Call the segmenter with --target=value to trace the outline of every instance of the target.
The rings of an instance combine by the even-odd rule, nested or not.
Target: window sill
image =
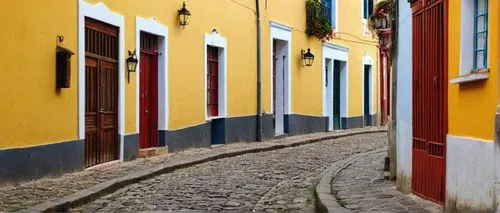
[[[467,74],[459,76],[455,78],[450,79],[450,84],[461,84],[468,83],[472,82],[485,80],[489,78],[490,74],[490,72],[489,68],[484,68],[486,69],[476,70],[478,71],[473,71]]]

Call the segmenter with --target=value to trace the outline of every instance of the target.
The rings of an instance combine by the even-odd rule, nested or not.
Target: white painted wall
[[[397,113],[396,136],[397,168],[397,182],[398,190],[406,193],[410,193],[412,172],[412,12],[409,3],[405,0],[399,0],[399,18],[398,23],[399,27],[398,32],[399,34],[397,42],[398,45],[396,66],[398,71],[397,80],[397,92],[396,96],[397,101],[396,112]]]
[[[446,154],[447,158],[446,163],[446,204],[449,209],[456,209],[460,212],[492,212],[493,208],[494,194],[495,190],[494,183],[495,178],[494,161],[494,145],[493,141],[488,141],[472,138],[461,137],[452,135],[447,135],[447,150]]]

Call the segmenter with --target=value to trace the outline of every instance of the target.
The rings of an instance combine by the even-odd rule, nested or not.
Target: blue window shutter
[[[363,18],[365,19],[369,18],[367,17],[368,5],[368,0],[363,0]]]
[[[473,41],[474,45],[473,60],[473,69],[476,70],[488,67],[487,66],[488,40],[488,0],[474,0],[474,37]]]

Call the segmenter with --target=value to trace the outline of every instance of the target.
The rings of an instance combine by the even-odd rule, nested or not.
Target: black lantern
[[[379,14],[375,17],[374,18],[375,28],[378,29],[385,29],[389,28],[389,23],[388,16],[384,14]]]
[[[127,59],[128,78],[129,83],[130,81],[130,72],[135,72],[137,67],[138,61],[137,57],[136,56],[136,51],[128,51],[129,57]]]
[[[183,7],[179,10],[178,11],[179,18],[180,24],[181,26],[185,26],[188,25],[189,21],[189,18],[191,14],[189,10],[186,8],[186,4],[187,3],[183,2]]]
[[[314,59],[314,55],[310,52],[310,48],[308,48],[307,51],[308,52],[302,51],[302,59],[306,67],[307,66],[312,66]]]

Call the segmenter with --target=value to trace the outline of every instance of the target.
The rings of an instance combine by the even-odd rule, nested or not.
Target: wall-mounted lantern
[[[189,10],[186,8],[186,4],[187,3],[183,2],[183,6],[178,12],[179,17],[180,25],[184,27],[189,24],[189,18],[191,14]]]
[[[310,47],[309,49],[308,47],[307,52],[304,50],[301,51],[302,55],[302,59],[304,64],[306,65],[304,66],[312,66],[312,65],[314,61],[314,56],[310,51]]]
[[[56,88],[70,88],[71,68],[71,56],[75,54],[69,49],[65,48],[60,45],[63,42],[64,38],[63,36],[58,36],[58,44],[56,48]]]
[[[389,23],[388,16],[384,14],[380,14],[380,15],[374,17],[374,20],[375,28],[380,30],[381,29],[385,29],[389,28]]]
[[[137,67],[138,61],[136,54],[136,53],[135,49],[132,53],[132,51],[128,51],[129,57],[127,59],[128,78],[128,82],[130,82],[130,74],[131,72],[135,72]]]

